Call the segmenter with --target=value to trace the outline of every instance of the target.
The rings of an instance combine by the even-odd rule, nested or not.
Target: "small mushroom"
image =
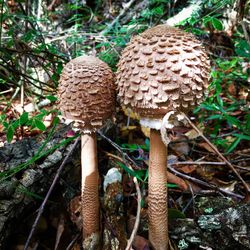
[[[85,240],[83,243],[84,249],[90,249],[90,245],[94,249],[98,249],[99,231],[99,209],[98,180],[99,178],[97,162],[96,130],[102,127],[105,123],[113,115],[115,108],[115,88],[113,74],[108,65],[97,58],[92,56],[80,56],[67,63],[63,69],[59,83],[58,93],[59,99],[59,108],[64,118],[72,122],[74,127],[81,131],[81,153],[82,175],[82,209],[83,231],[83,237]]]
[[[150,128],[150,148],[149,171],[148,203],[149,227],[149,239],[154,249],[159,250],[163,250],[168,249],[167,190],[167,174],[166,170],[167,160],[167,149],[162,140],[160,130],[162,126],[163,118],[169,116],[174,112],[178,113],[190,111],[201,102],[208,84],[209,64],[207,54],[199,41],[194,36],[179,29],[164,25],[158,25],[133,38],[124,50],[118,64],[117,78],[118,94],[121,104],[131,109],[140,116],[140,120],[141,124]]]

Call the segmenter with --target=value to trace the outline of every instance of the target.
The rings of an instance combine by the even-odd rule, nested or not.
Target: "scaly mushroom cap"
[[[115,87],[113,74],[108,65],[99,59],[93,56],[81,56],[72,60],[66,64],[62,72],[58,88],[59,104],[59,108],[61,111],[64,118],[74,121],[74,125],[84,132],[92,132],[103,126],[105,121],[111,117],[115,109]]]
[[[117,78],[118,92],[121,103],[130,108],[137,113],[143,118],[149,118],[160,119],[168,112],[172,110],[187,112],[197,105],[200,104],[204,95],[204,90],[208,87],[209,61],[204,49],[201,44],[194,36],[179,29],[164,25],[159,25],[155,27],[147,30],[141,34],[134,37],[124,50],[118,64]]]

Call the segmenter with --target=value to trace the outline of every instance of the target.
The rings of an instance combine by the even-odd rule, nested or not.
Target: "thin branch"
[[[226,165],[226,163],[224,162],[214,162],[198,161],[184,161],[182,162],[178,162],[168,163],[168,165]]]
[[[123,152],[121,147],[117,144],[107,137],[100,131],[98,131],[98,134],[110,143],[123,157],[124,160],[127,164],[127,160],[132,163],[135,168],[139,169],[139,168],[134,160],[130,157],[129,156],[129,155]],[[130,165],[129,162],[128,165]]]
[[[0,95],[5,94],[11,92],[13,92],[14,89],[11,87],[10,89],[0,92]]]
[[[137,195],[137,211],[136,218],[133,230],[128,241],[127,242],[126,250],[130,250],[135,237],[139,227],[140,220],[141,204],[142,198],[140,189],[137,178],[135,177],[134,176],[133,180],[135,184]],[[131,169],[133,168],[129,165],[128,167]]]
[[[75,242],[80,238],[80,234],[77,234],[72,240],[68,246],[67,246],[66,250],[71,250]]]
[[[24,248],[24,250],[28,250],[30,241],[38,224],[40,218],[45,208],[45,206],[57,182],[65,164],[66,164],[69,158],[73,151],[76,147],[80,139],[80,137],[78,137],[75,141],[72,147],[67,155],[61,164],[57,171],[54,179],[40,207],[38,211],[38,213],[33,225],[32,226],[30,233],[26,241]]]
[[[228,165],[224,162],[214,162],[198,161],[182,161],[184,162],[179,162],[169,163],[169,165],[222,165],[220,166],[224,165]],[[246,171],[249,171],[249,168],[245,167],[237,166],[235,166],[235,168]],[[233,162],[237,162],[241,161],[250,160],[250,158],[248,159],[240,159],[232,161]]]
[[[246,190],[246,191],[250,193],[250,189],[247,184],[240,175],[234,167],[219,151],[203,134],[191,121],[187,116],[186,114],[182,113],[183,114],[185,118],[189,123],[195,130],[199,135],[200,136],[203,138],[219,157],[220,159],[226,163],[239,179],[240,179]]]
[[[199,180],[195,178],[185,174],[178,171],[174,168],[172,166],[168,166],[168,169],[172,172],[178,176],[182,177],[183,178],[191,181],[202,185],[209,188],[212,188],[221,192],[227,195],[233,196],[240,199],[244,199],[245,197],[239,194],[234,193],[223,189],[218,187],[213,184],[209,184],[201,180]]]

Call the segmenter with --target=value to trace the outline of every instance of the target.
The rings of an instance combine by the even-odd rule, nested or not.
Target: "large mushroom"
[[[167,174],[166,170],[167,160],[167,149],[162,140],[160,131],[167,119],[174,113],[174,119],[182,112],[186,113],[201,103],[206,88],[208,84],[209,62],[205,51],[201,44],[194,36],[179,29],[164,25],[158,25],[133,38],[124,50],[118,64],[117,78],[118,94],[121,104],[139,114],[141,124],[150,128],[150,148],[148,193],[149,239],[154,249],[159,250],[163,250],[168,249],[167,190]]]
[[[61,110],[63,117],[72,122],[81,132],[81,154],[82,176],[82,209],[83,231],[83,237],[85,240],[83,243],[84,249],[97,249],[99,237],[99,206],[98,183],[99,174],[98,173],[96,139],[96,130],[102,127],[105,123],[113,115],[115,108],[115,88],[113,74],[108,65],[97,58],[93,56],[82,56],[72,60],[65,65],[60,78],[58,91],[59,101],[59,109]]]

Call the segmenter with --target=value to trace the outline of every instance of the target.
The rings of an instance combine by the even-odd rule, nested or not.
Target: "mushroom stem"
[[[168,249],[168,219],[167,196],[167,168],[166,170],[167,162],[167,149],[161,139],[160,131],[151,128],[150,135],[150,145],[149,168],[148,200],[149,232],[149,239],[154,249],[159,250],[164,250]]]
[[[96,233],[94,237],[98,242],[99,226],[99,203],[98,186],[99,178],[97,158],[97,149],[96,136],[95,132],[90,134],[82,134],[81,139],[81,153],[82,175],[82,211],[83,233],[83,238],[85,239],[90,236],[93,238],[92,234]]]

